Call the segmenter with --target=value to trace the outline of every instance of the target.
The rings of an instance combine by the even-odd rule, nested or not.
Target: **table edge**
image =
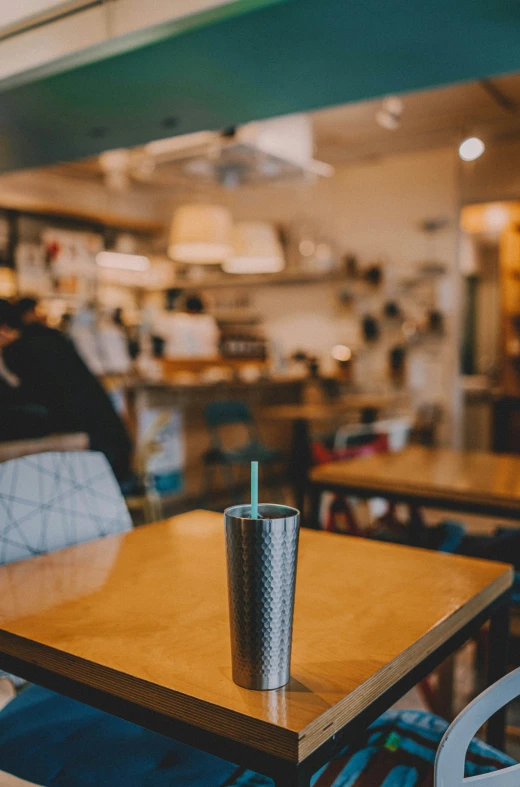
[[[0,628],[0,665],[2,654],[16,658],[28,665],[52,672],[58,683],[60,678],[68,679],[102,692],[108,697],[112,696],[133,704],[136,709],[143,708],[180,722],[255,748],[261,751],[293,761],[297,758],[298,740],[297,732],[216,704],[154,683],[68,653],[4,630]],[[207,715],[210,708],[214,710],[212,716]]]
[[[402,498],[413,498],[419,501],[423,499],[447,503],[476,505],[487,506],[492,505],[511,512],[520,512],[520,498],[515,500],[493,492],[483,493],[473,490],[452,490],[431,486],[426,483],[419,489],[416,485],[405,482],[386,481],[376,480],[371,477],[345,479],[326,470],[327,464],[312,469],[309,476],[311,484],[327,488],[331,487],[354,493],[359,492],[367,492],[380,497],[390,494],[395,499]]]
[[[326,711],[299,733],[299,761],[304,759],[329,738],[341,729],[408,672],[446,642],[469,622],[511,588],[514,575],[512,567],[504,564],[505,570],[465,604],[446,617],[419,639],[352,692]]]
[[[140,708],[160,714],[166,718],[193,726],[271,755],[296,763],[305,759],[394,684],[508,590],[513,582],[512,567],[505,567],[504,571],[462,606],[438,623],[419,639],[373,675],[359,687],[332,706],[299,732],[245,714],[153,683],[67,653],[10,632],[0,629],[0,663],[2,654],[19,659],[25,664],[52,672],[59,679],[69,679],[110,696],[132,703],[136,710]]]

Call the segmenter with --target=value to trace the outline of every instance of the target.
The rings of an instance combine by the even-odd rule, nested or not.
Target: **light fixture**
[[[376,122],[382,127],[388,130],[395,130],[399,128],[401,124],[401,118],[404,107],[403,101],[399,97],[393,96],[388,96],[382,103],[381,109],[376,112]]]
[[[222,267],[225,272],[235,274],[246,274],[277,273],[285,267],[285,262],[283,250],[274,227],[269,222],[253,221],[244,221],[235,223],[232,233],[232,252],[229,258],[223,262]]]
[[[336,344],[332,349],[331,354],[334,359],[340,362],[346,362],[350,360],[352,356],[352,351],[348,346],[341,344]]]
[[[98,157],[99,164],[104,176],[104,181],[107,188],[112,191],[117,192],[122,192],[128,189],[130,185],[129,167],[131,156],[131,151],[122,148],[103,152]]]
[[[483,141],[477,137],[468,137],[460,145],[458,150],[460,158],[464,161],[468,162],[473,161],[480,157],[485,152],[485,146]]]
[[[147,256],[111,251],[101,251],[96,256],[96,261],[97,265],[103,268],[107,268],[128,271],[144,272],[148,270],[150,266],[150,260]]]
[[[499,203],[495,204],[492,204],[484,209],[484,217],[485,225],[488,231],[498,233],[502,231],[512,219],[510,206]]]
[[[168,256],[177,262],[197,264],[220,264],[230,256],[231,250],[231,234],[232,220],[230,212],[225,207],[203,204],[187,204],[177,209],[173,218],[168,249]]]

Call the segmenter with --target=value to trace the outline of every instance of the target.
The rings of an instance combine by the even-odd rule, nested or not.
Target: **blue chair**
[[[0,714],[0,768],[19,777],[49,787],[214,787],[272,787],[271,779],[146,730],[39,687],[31,686],[12,700]],[[315,774],[311,781],[312,787],[342,787],[347,784],[360,787],[424,787],[431,785],[436,754],[449,723],[428,712],[411,710],[391,711],[383,714],[353,746],[347,746],[332,760]],[[470,744],[466,764],[466,776],[474,776],[514,765],[514,760],[475,738]]]
[[[32,684],[20,693],[0,713],[0,769],[33,783],[47,787],[158,787],[220,787],[237,769],[236,765],[181,744],[83,704]]]
[[[261,440],[256,422],[247,403],[236,400],[210,402],[205,408],[205,418],[210,437],[210,447],[204,456],[204,471],[202,495],[203,501],[207,500],[211,490],[213,479],[213,472],[216,467],[220,468],[231,499],[234,500],[236,496],[236,480],[233,471],[233,467],[246,467],[253,461],[258,461],[263,468],[281,461],[281,452],[265,445]],[[225,448],[221,431],[225,427],[239,425],[245,427],[246,439],[242,444],[234,448]]]

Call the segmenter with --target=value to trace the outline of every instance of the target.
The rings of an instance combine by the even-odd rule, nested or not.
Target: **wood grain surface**
[[[486,507],[499,506],[520,514],[520,457],[514,455],[485,452],[472,452],[447,449],[412,446],[396,453],[388,453],[320,465],[311,471],[311,481],[322,484],[343,485],[360,490],[378,491],[382,497],[387,491],[407,497],[427,498],[431,501],[465,503]]]
[[[114,695],[295,762],[305,757],[511,586],[512,574],[509,566],[306,530],[302,530],[298,568],[291,682],[280,691],[256,692],[236,687],[231,678],[223,520],[220,514],[194,511],[160,523],[0,568],[0,651]]]

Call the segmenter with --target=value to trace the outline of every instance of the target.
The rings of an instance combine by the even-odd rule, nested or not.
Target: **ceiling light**
[[[150,266],[150,261],[148,257],[139,255],[130,254],[108,251],[101,251],[96,256],[96,262],[98,266],[105,268],[117,269],[121,270],[143,272],[148,270]]]
[[[352,352],[350,348],[346,345],[338,344],[333,347],[331,353],[332,357],[336,360],[340,362],[346,362],[350,360],[352,356]]]
[[[235,274],[247,274],[276,273],[281,271],[285,266],[284,253],[275,229],[272,224],[265,222],[244,221],[235,223],[232,233],[232,255],[221,264],[225,272]]]
[[[501,232],[504,228],[511,220],[511,212],[510,207],[502,204],[497,204],[495,205],[490,205],[484,209],[484,218],[486,227],[489,231],[496,232]]]
[[[462,142],[459,147],[459,155],[462,160],[467,162],[475,160],[483,154],[485,150],[484,142],[479,137],[469,137]]]
[[[125,149],[113,149],[115,150],[105,151],[99,155],[98,159],[100,167],[104,174],[104,180],[106,185],[109,190],[117,192],[125,191],[130,186],[130,180],[128,171],[131,154],[129,150]]]
[[[376,112],[376,122],[382,127],[388,130],[395,130],[401,126],[401,118],[404,107],[403,101],[399,98],[395,96],[388,96],[382,103],[381,109]]]
[[[188,204],[177,209],[173,218],[168,249],[168,256],[178,262],[194,264],[220,264],[230,256],[231,250],[231,232],[232,222],[231,213],[225,208],[220,206],[199,204]]]

